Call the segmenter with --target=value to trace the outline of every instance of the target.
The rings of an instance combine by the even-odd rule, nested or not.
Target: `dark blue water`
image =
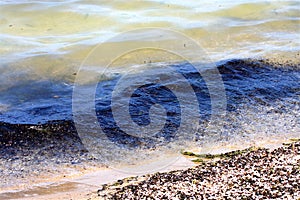
[[[15,124],[35,124],[46,123],[53,120],[72,120],[72,86],[63,83],[51,81],[25,81],[27,82],[22,82],[15,86],[7,89],[3,91],[1,91],[0,102],[5,105],[10,105],[7,111],[0,111],[0,121]]]
[[[245,60],[230,60],[217,63],[218,67],[223,79],[227,98],[227,107],[228,115],[234,116],[234,112],[242,105],[248,105],[249,107],[266,106],[271,106],[281,102],[281,106],[276,108],[276,112],[284,113],[292,109],[299,109],[300,99],[300,71],[298,66],[286,66],[276,67],[263,61]],[[8,109],[0,111],[0,121],[12,124],[46,124],[55,120],[57,121],[72,120],[72,85],[53,81],[26,81],[5,90],[1,91],[0,102],[5,105],[9,105]],[[181,112],[179,104],[173,92],[163,85],[149,84],[139,88],[132,94],[130,104],[129,110],[132,120],[140,126],[145,126],[150,123],[149,112],[150,107],[156,103],[160,103],[167,112],[167,122],[161,134],[167,139],[174,137],[174,134],[180,125],[180,116]],[[97,89],[95,106],[99,123],[99,125],[111,140],[122,143],[126,140],[138,142],[121,130],[115,122],[110,107],[111,93],[115,84],[118,79],[99,82]],[[200,74],[196,71],[187,63],[174,66],[188,81],[196,94],[199,105],[199,110],[194,112],[199,112],[199,123],[209,119],[211,107],[209,94],[205,83]]]

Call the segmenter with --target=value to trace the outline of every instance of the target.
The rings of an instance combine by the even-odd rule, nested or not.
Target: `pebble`
[[[118,190],[110,188],[109,187],[105,190],[98,191],[98,195],[105,199],[185,199],[300,199],[300,161],[299,157],[300,149],[300,142],[296,142],[288,146],[281,147],[272,151],[265,149],[259,149],[255,151],[245,153],[241,155],[237,155],[227,160],[226,159],[220,160],[213,164],[208,162],[206,165],[200,165],[194,168],[164,173],[156,173],[139,182],[119,187]]]

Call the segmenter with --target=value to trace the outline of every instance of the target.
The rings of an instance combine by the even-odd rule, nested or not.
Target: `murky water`
[[[1,90],[14,85],[18,85],[27,80],[53,79],[68,82],[74,79],[73,73],[77,71],[80,64],[93,47],[117,34],[134,29],[146,27],[156,27],[167,28],[181,32],[195,40],[206,50],[208,55],[215,61],[232,58],[244,58],[261,56],[268,57],[295,58],[300,49],[299,22],[299,1],[249,1],[245,0],[235,1],[158,1],[154,0],[145,2],[135,1],[130,2],[122,1],[77,1],[1,1],[0,6],[0,39],[1,64],[0,68],[1,76]],[[141,35],[137,37],[124,39],[132,43],[144,41],[147,35]]]
[[[29,124],[34,128],[39,124],[46,124],[50,121],[74,120],[74,86],[82,87],[83,95],[77,98],[78,112],[84,120],[77,118],[75,125],[84,144],[88,149],[99,155],[104,163],[116,165],[143,162],[149,158],[163,159],[162,151],[171,154],[186,149],[204,152],[213,152],[250,146],[272,144],[287,138],[300,137],[300,71],[299,67],[300,51],[300,1],[250,1],[246,0],[234,1],[89,1],[71,0],[67,1],[0,1],[0,134],[5,140],[1,148],[6,148],[7,135],[14,134],[15,129],[4,124]],[[225,96],[213,93],[209,81],[217,77],[221,78]],[[184,35],[201,46],[196,47],[185,41],[164,33],[165,29]],[[193,58],[196,69],[187,62],[184,56],[175,53],[178,48],[186,55],[195,55],[200,47],[202,54]],[[168,49],[135,48],[155,42]],[[162,28],[162,31],[150,29],[124,34],[124,32],[140,28]],[[226,103],[224,113],[214,113],[214,108],[222,105]],[[94,57],[92,53],[100,43],[102,48]],[[214,66],[218,66],[219,76],[210,71]],[[87,101],[88,97],[94,98],[92,110]],[[122,48],[135,50],[120,55]],[[127,109],[121,102],[129,101]],[[94,80],[93,77],[101,72],[101,76]],[[112,105],[112,100],[118,100],[116,104]],[[107,60],[112,62],[106,67]],[[155,132],[148,134],[148,129]],[[211,116],[215,117],[212,124]],[[102,135],[97,135],[99,129]],[[116,90],[117,86],[123,89]]]

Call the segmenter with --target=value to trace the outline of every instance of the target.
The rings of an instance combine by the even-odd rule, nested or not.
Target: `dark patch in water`
[[[181,112],[180,105],[175,94],[171,90],[166,87],[159,84],[146,84],[136,89],[132,95],[129,104],[129,112],[131,117],[134,122],[140,126],[147,126],[150,122],[149,110],[154,104],[158,104],[162,106],[167,112],[167,116],[166,123],[160,133],[157,134],[157,137],[165,137],[169,141],[173,137],[177,130],[180,125],[181,117]],[[105,88],[107,92],[101,93],[103,92],[97,92],[96,97],[96,108],[98,120],[100,125],[102,129],[106,134],[110,140],[114,141],[118,140],[118,142],[122,141],[124,142],[123,136],[132,138],[132,136],[128,135],[123,131],[119,128],[113,117],[111,105],[111,95],[115,86],[116,82],[114,84],[110,84],[109,89]],[[101,91],[102,91],[103,85],[99,83],[98,88]],[[99,100],[101,98],[106,100]]]
[[[0,111],[0,121],[16,124],[40,124],[55,120],[71,120],[72,118],[71,112],[72,94],[72,87],[66,84],[49,81],[26,81],[16,86],[9,88],[5,91],[1,91],[0,102],[8,105],[12,105],[13,107],[8,109],[5,113]]]
[[[63,163],[74,164],[80,164],[81,162],[85,162],[89,160],[93,160],[94,158],[89,157],[88,153],[77,134],[73,121],[52,121],[42,125],[16,124],[11,124],[0,122],[0,162],[3,164],[2,167],[11,162],[14,163],[19,163],[16,169],[10,169],[14,171],[12,175],[16,178],[26,172],[28,170],[22,171],[17,170],[23,165],[27,167],[39,165],[47,163],[50,167],[53,164],[59,164]],[[0,170],[0,174],[6,176]]]
[[[29,144],[30,142],[33,146],[46,144],[53,140],[57,141],[61,141],[70,139],[80,141],[75,128],[74,122],[70,121],[61,120],[59,121],[50,121],[47,123],[38,125],[34,124],[13,124],[2,122],[0,122],[0,146],[4,145],[11,146],[21,146]]]
[[[144,126],[150,124],[149,111],[152,105],[157,104],[161,105],[165,109],[167,116],[166,122],[162,130],[153,137],[161,137],[165,138],[165,141],[170,142],[175,137],[177,129],[180,127],[181,119],[181,110],[179,101],[173,92],[165,86],[155,83],[150,84],[146,84],[136,89],[132,94],[129,105],[129,113],[133,121],[140,126]],[[111,81],[107,85],[107,82],[100,82],[97,87],[96,98],[96,103],[95,107],[100,126],[110,140],[117,143],[124,144],[130,143],[134,146],[141,142],[149,144],[154,142],[151,139],[137,138],[127,134],[122,130],[119,127],[115,121],[112,112],[111,104],[112,94],[116,85],[118,82],[119,78]],[[209,92],[204,80],[203,79],[200,74],[191,64],[187,63],[188,64],[174,65],[172,66],[176,71],[184,76],[193,89],[198,101],[199,109],[199,119],[209,118],[211,109]],[[125,113],[128,110],[124,110]]]
[[[272,105],[276,101],[280,100],[284,101],[288,98],[291,99],[293,104],[299,104],[300,84],[300,70],[290,68],[275,68],[272,66],[266,64],[262,61],[244,60],[231,60],[224,63],[219,63],[218,67],[223,79],[226,92],[228,107],[228,111],[234,111],[242,103],[266,105]]]
[[[17,145],[22,141],[34,142],[46,140],[46,138],[58,137],[65,137],[64,134],[72,133],[72,138],[79,139],[76,133],[74,124],[70,121],[72,117],[71,108],[71,100],[72,90],[71,86],[59,83],[47,82],[28,82],[21,85],[2,91],[1,102],[13,105],[14,107],[5,112],[0,113],[0,128],[0,141],[2,146],[13,143]],[[222,61],[217,64],[223,79],[227,97],[227,111],[234,112],[241,104],[258,105],[272,105],[278,100],[290,105],[299,105],[300,85],[300,71],[298,67],[280,68],[273,67],[267,64],[263,61],[245,60],[232,60],[228,61]],[[105,100],[95,102],[99,121],[104,131],[112,141],[122,144],[138,145],[141,141],[137,138],[133,136],[129,136],[117,127],[111,114],[110,101],[110,93],[117,79],[106,82],[100,82],[97,90]],[[199,74],[189,66],[190,65],[185,63],[176,66],[178,71],[186,78],[192,87],[199,103],[199,121],[209,119],[210,112],[211,108],[209,95],[205,83]],[[147,118],[149,107],[153,102],[149,101],[144,106],[137,109],[132,105],[141,103],[146,93],[142,94],[141,90],[136,90],[132,97],[131,108],[132,118],[140,125],[145,125],[148,123]],[[174,129],[179,125],[178,118],[178,107],[166,104],[166,109],[175,110],[175,112],[169,112],[170,119],[170,123]],[[155,88],[149,91],[151,95],[163,88],[148,85],[146,88],[152,87]],[[165,136],[170,139],[173,136],[171,132]],[[49,132],[41,131],[51,129]],[[168,97],[173,97],[170,92]],[[36,128],[42,130],[36,132]],[[68,125],[63,124],[68,121]],[[142,100],[136,97],[142,97]],[[152,141],[145,141],[150,143],[154,141]],[[164,103],[162,99],[160,103]]]

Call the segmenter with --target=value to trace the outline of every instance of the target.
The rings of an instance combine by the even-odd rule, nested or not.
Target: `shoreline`
[[[194,147],[189,143],[184,146],[184,150],[198,154],[219,154],[224,152],[247,148],[253,146],[264,147],[274,149],[288,138],[299,137],[298,112],[299,99],[298,95],[299,85],[297,81],[299,77],[299,64],[294,65],[282,64],[282,67],[268,61],[248,59],[244,60],[234,59],[218,63],[218,68],[222,76],[227,94],[228,100],[227,110],[229,114],[219,119],[224,123],[224,129],[216,130],[217,134],[205,135],[205,129],[208,122],[203,120],[193,139],[187,142],[195,142]],[[34,186],[29,196],[41,192],[46,188],[53,188],[61,194],[59,189],[62,184],[61,190],[71,195],[67,190],[77,187],[80,182],[74,183],[74,179],[109,168],[98,159],[89,154],[77,133],[74,121],[66,119],[33,124],[27,123],[23,124],[0,122],[0,180],[1,178],[0,190],[2,194],[9,189],[13,190],[20,189],[20,196]],[[114,134],[115,126],[107,127],[110,132],[106,136],[113,140],[116,144],[131,148],[136,143],[141,150],[152,148],[151,143],[138,142],[140,138],[130,138],[126,135]],[[109,155],[117,155],[113,145],[106,149]],[[142,155],[143,159],[148,157],[144,150],[136,157]],[[156,151],[164,157],[166,156],[157,147]],[[203,158],[200,156],[193,159],[202,162]],[[254,80],[259,80],[259,84],[252,84]],[[193,77],[193,72],[188,72],[189,77]],[[85,182],[82,186],[86,185],[89,191],[89,184]],[[123,142],[124,137],[129,144]],[[136,165],[141,164],[134,160]],[[98,183],[93,186],[99,187]],[[39,113],[39,109],[34,113]]]
[[[50,144],[42,144],[45,148],[48,154],[39,154],[45,151],[41,151],[37,154],[33,150],[39,160],[28,160],[32,155],[25,156],[22,154],[15,155],[15,158],[2,158],[2,164],[8,164],[18,163],[22,166],[19,170],[24,170],[16,174],[17,168],[10,167],[6,173],[2,173],[2,187],[0,191],[0,198],[9,199],[54,199],[65,199],[75,195],[75,200],[84,193],[86,195],[96,190],[104,182],[95,181],[99,176],[106,177],[105,184],[128,177],[136,177],[136,174],[114,173],[114,170],[100,163],[99,160],[94,160],[88,156],[87,152],[78,149],[78,146],[74,145],[79,143],[74,143],[70,147],[68,142],[64,143],[56,143],[54,139],[50,145],[51,149],[46,148]],[[186,152],[192,152],[195,154],[212,155],[239,150],[245,147],[250,148],[253,144],[249,143],[239,144],[239,142],[228,140],[226,145],[224,141],[220,141],[218,144],[214,144],[214,148],[192,149],[185,149]],[[254,145],[260,147],[264,147],[272,149],[278,148],[283,143],[287,143],[290,141],[282,137],[269,139],[265,137],[263,138],[260,137],[253,140],[257,141]],[[190,165],[192,160],[202,159],[201,156],[191,157],[188,156],[186,160]],[[9,179],[13,187],[3,187],[3,183]],[[55,152],[63,153],[63,157],[57,157],[53,156]],[[189,166],[184,167],[183,164],[189,164],[186,162],[182,162],[183,170],[188,168]],[[22,153],[26,152],[27,148],[21,149]],[[179,169],[170,167],[168,171]],[[38,133],[45,130],[37,129]],[[15,187],[16,182],[20,185]],[[33,165],[38,163],[43,165]],[[49,194],[50,190],[54,194]],[[42,166],[47,163],[48,166]],[[115,174],[110,176],[107,174]],[[108,170],[112,171],[105,173]],[[65,148],[63,152],[60,151]]]
[[[150,175],[144,180],[123,186],[122,184],[119,186],[114,183],[105,187],[101,186],[97,193],[94,193],[90,199],[140,199],[149,197],[169,199],[173,198],[182,199],[201,199],[206,198],[210,199],[239,198],[277,198],[300,199],[300,140],[298,139],[288,145],[284,143],[282,147],[277,148],[272,151],[264,148],[250,149],[243,151],[237,151],[219,155],[220,160],[216,161],[203,161],[195,167],[184,170],[172,171],[165,173],[157,173]],[[192,156],[199,157],[199,155],[194,155]]]
[[[136,176],[135,175],[131,176],[124,174],[117,176],[111,175],[111,180],[107,179],[105,184],[100,184],[98,177],[102,173],[101,175],[110,174],[109,170],[114,171],[107,168],[97,169],[91,173],[86,173],[80,176],[65,179],[49,185],[41,185],[29,190],[22,191],[15,193],[0,193],[0,197],[5,197],[5,199],[73,199],[92,200],[97,199],[116,198],[111,195],[115,195],[119,191],[127,191],[129,186],[130,187],[134,185],[138,187],[143,183],[149,182],[154,177],[158,178],[167,175],[192,171],[196,169],[203,169],[200,167],[209,167],[206,169],[211,170],[223,162],[229,162],[230,160],[241,159],[238,157],[244,157],[251,154],[260,156],[264,152],[270,154],[275,151],[280,152],[280,151],[289,149],[294,152],[292,156],[298,166],[298,171],[300,175],[300,141],[294,139],[289,144],[286,142],[281,145],[282,146],[271,150],[263,148],[250,149],[243,151],[232,151],[229,153],[222,154],[228,156],[220,156],[220,154],[207,154],[197,155],[198,154],[191,155],[191,154],[184,156],[190,161],[195,158],[204,157],[209,155],[208,159],[203,160],[193,167],[181,165],[182,169],[176,169],[176,167],[171,167],[163,172],[159,172],[155,173]],[[300,189],[299,187],[297,193],[297,198],[300,198]],[[290,159],[290,154],[285,154],[286,158]],[[93,178],[95,182],[88,182],[92,180]],[[115,199],[124,199],[123,195],[122,198],[117,198]],[[276,152],[274,155],[276,160]],[[276,162],[272,163],[276,166]],[[256,173],[254,169],[253,173]],[[166,180],[163,177],[162,180]],[[172,182],[170,182],[171,186]]]

